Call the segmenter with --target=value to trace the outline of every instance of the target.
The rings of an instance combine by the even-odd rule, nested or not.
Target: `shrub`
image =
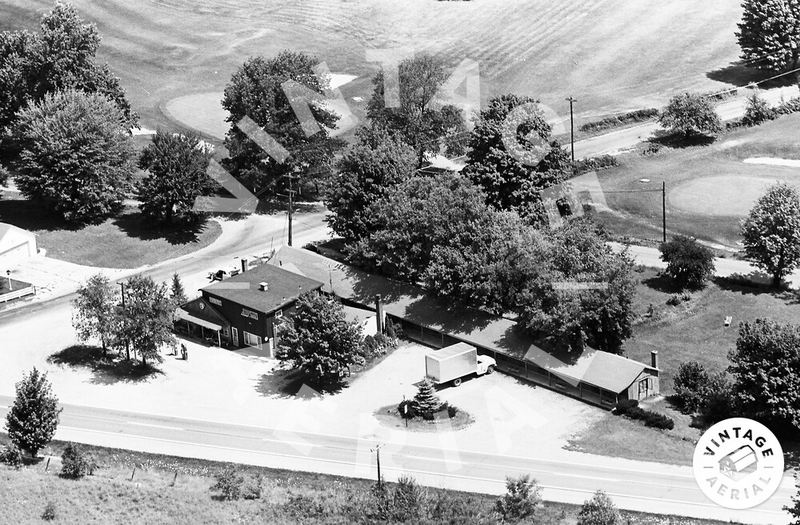
[[[781,115],[785,115],[797,112],[800,112],[800,97],[794,97],[787,101],[783,102],[774,110],[776,114]]]
[[[396,324],[390,319],[387,317],[386,319],[385,332],[388,337],[392,339],[396,339],[402,336],[402,330],[400,325]]]
[[[577,175],[592,171],[598,171],[607,168],[617,166],[618,162],[616,157],[609,155],[601,155],[601,156],[577,160],[574,165],[573,169],[573,173]]]
[[[703,365],[696,361],[690,361],[680,364],[677,373],[674,378],[674,384],[675,398],[681,410],[687,413],[696,413],[703,403],[709,380],[709,376]]]
[[[91,455],[83,451],[80,446],[74,443],[68,443],[61,455],[62,462],[61,477],[72,479],[79,479],[87,475],[92,474],[96,465]]]
[[[56,510],[54,502],[48,502],[45,507],[43,512],[40,518],[45,521],[53,521],[56,517]]]
[[[755,90],[747,98],[745,113],[742,119],[742,124],[746,126],[754,126],[773,119],[776,117],[776,112],[771,108],[766,100]]]
[[[681,304],[681,297],[678,295],[672,295],[666,302],[667,305],[674,306]]]
[[[659,122],[662,127],[670,129],[672,133],[681,133],[688,137],[698,134],[712,135],[721,131],[722,127],[721,119],[717,113],[713,101],[707,96],[688,93],[684,93],[679,95],[672,97],[669,103],[659,116]]]
[[[453,418],[455,417],[458,411],[458,409],[454,406],[448,405],[447,407],[448,417],[452,419]]]
[[[404,522],[411,521],[416,523],[423,517],[426,505],[426,492],[418,485],[413,477],[406,475],[401,475],[396,483],[392,496],[393,517],[395,521]]]
[[[225,500],[236,500],[240,498],[244,481],[243,477],[234,466],[228,466],[216,476],[216,480],[215,484],[211,486],[210,490],[218,492],[220,497]]]
[[[658,116],[659,111],[655,108],[648,108],[646,109],[641,109],[617,115],[610,116],[597,121],[586,123],[580,126],[579,130],[585,132],[594,132],[612,128],[631,123],[641,122],[653,119]]]
[[[661,260],[668,264],[663,273],[669,276],[681,290],[687,288],[697,289],[702,288],[707,280],[713,275],[715,267],[713,253],[706,247],[700,244],[694,239],[681,235],[677,235],[671,241],[660,244]]]
[[[15,468],[19,468],[23,463],[23,458],[21,450],[11,442],[0,451],[0,462]]]
[[[362,353],[365,359],[370,359],[380,354],[381,347],[373,336],[367,334],[364,338],[362,345]]]
[[[241,497],[246,500],[251,500],[260,499],[262,494],[262,486],[263,476],[259,473],[247,478],[243,484],[241,490]]]
[[[683,302],[687,302],[691,300],[691,296],[689,293],[685,293],[681,295],[681,299]]]
[[[577,521],[577,525],[616,525],[622,522],[620,514],[613,502],[603,491],[598,490],[590,500],[585,501],[578,515]]]
[[[613,412],[618,415],[624,415],[628,413],[632,408],[638,407],[638,400],[626,399],[620,401],[616,403],[613,409]]]
[[[514,522],[523,520],[534,516],[536,509],[541,502],[541,489],[535,480],[531,480],[529,475],[524,475],[518,478],[507,478],[506,483],[507,491],[505,495],[496,501],[495,508],[497,513],[501,516],[504,521],[509,521]]]
[[[424,420],[429,421],[433,421],[435,418],[435,416],[433,412],[422,412],[422,414],[421,415]]]
[[[404,400],[398,405],[397,409],[402,418],[408,419],[412,419],[418,415],[416,409],[415,403],[411,400]]]

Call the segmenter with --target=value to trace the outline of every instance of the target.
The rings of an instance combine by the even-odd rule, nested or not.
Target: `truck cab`
[[[483,355],[477,355],[477,360],[476,375],[491,374],[496,367],[496,360],[491,357]]]

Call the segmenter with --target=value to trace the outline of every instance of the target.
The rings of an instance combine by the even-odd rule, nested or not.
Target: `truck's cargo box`
[[[477,352],[476,348],[465,343],[458,343],[430,353],[426,357],[425,361],[426,367],[426,376],[438,383],[445,383],[454,379],[463,377],[476,372],[477,366]]]

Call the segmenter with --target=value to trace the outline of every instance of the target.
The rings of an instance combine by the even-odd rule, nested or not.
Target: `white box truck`
[[[425,357],[426,377],[438,385],[450,382],[455,386],[459,386],[463,378],[472,374],[480,375],[493,373],[497,362],[489,356],[478,355],[476,348],[465,343],[458,343],[427,354]]]

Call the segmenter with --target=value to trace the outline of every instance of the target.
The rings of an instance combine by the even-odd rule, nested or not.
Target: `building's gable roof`
[[[267,314],[271,313],[293,303],[301,295],[310,291],[317,290],[322,287],[322,283],[313,279],[267,264],[263,264],[238,275],[211,284],[201,289],[209,294],[235,303],[253,310]],[[259,287],[262,282],[267,283],[267,291],[262,291]]]
[[[588,348],[578,355],[571,356],[563,352],[544,351],[540,346],[532,345],[524,357],[529,361],[559,377],[575,386],[580,382],[618,393],[628,388],[647,367],[642,363],[615,354]]]
[[[35,234],[10,224],[4,223],[0,223],[0,252],[4,251],[4,248],[17,246],[26,242],[35,241]]]
[[[188,302],[180,306],[180,308],[188,313],[192,316],[214,324],[225,326],[229,324],[223,315],[211,304],[203,298],[199,297]]]

